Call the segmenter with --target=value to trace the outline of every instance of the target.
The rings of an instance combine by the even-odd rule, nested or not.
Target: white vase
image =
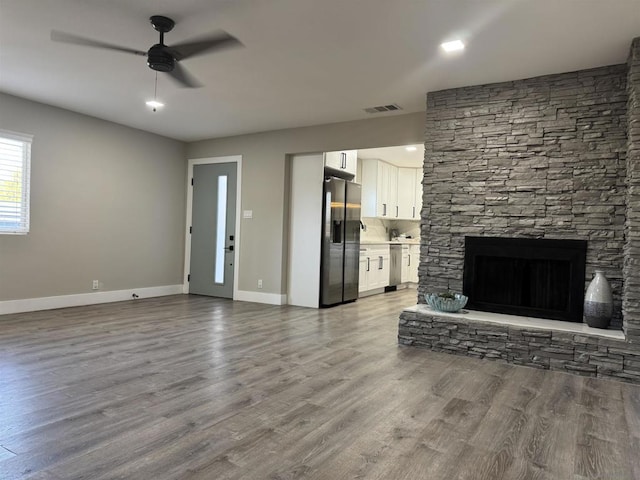
[[[602,270],[595,270],[595,276],[589,285],[585,296],[584,307],[584,318],[586,322],[590,327],[601,328],[608,328],[613,312],[613,299],[610,285]]]

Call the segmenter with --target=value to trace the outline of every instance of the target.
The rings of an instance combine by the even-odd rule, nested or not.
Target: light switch
[[[243,218],[248,219],[249,219],[253,218],[253,211],[251,210],[244,210],[243,213]]]

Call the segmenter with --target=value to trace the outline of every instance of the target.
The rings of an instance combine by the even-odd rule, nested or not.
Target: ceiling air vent
[[[387,112],[391,111],[402,110],[402,109],[399,105],[395,104],[390,104],[386,105],[366,108],[365,107],[364,111],[371,114]]]

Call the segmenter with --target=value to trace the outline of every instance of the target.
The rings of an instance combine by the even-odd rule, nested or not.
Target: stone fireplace
[[[463,292],[469,299],[466,309],[575,322],[583,322],[583,298],[587,242],[583,240],[559,240],[526,238],[472,237],[466,236],[465,241],[464,260]]]
[[[500,358],[515,363],[597,376],[608,375],[631,381],[640,381],[640,38],[633,41],[628,62],[624,64],[502,83],[431,92],[427,95],[421,256],[418,304],[400,314],[399,343],[476,356]],[[473,288],[464,285],[465,237],[490,237],[580,242],[586,245],[585,272],[582,276],[580,302],[595,270],[604,270],[612,286],[615,305],[611,331],[595,332],[580,324],[570,327],[564,321],[541,328],[495,317],[436,314],[423,305],[423,293]],[[540,263],[536,275],[550,275]]]

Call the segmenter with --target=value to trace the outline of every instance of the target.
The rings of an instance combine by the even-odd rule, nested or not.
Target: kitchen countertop
[[[420,245],[420,239],[413,239],[394,240],[390,241],[372,240],[368,240],[360,241],[360,245],[416,245]]]

